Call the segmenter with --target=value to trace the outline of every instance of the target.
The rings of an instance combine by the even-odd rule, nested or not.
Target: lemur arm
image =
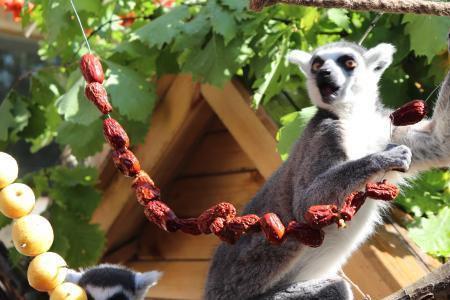
[[[311,183],[306,190],[296,191],[294,197],[294,210],[297,214],[297,218],[301,220],[304,213],[309,206],[319,204],[333,203],[337,204],[344,199],[344,197],[353,191],[358,189],[373,176],[383,171],[398,170],[408,170],[411,159],[411,153],[408,147],[402,145],[398,146],[393,145],[384,151],[372,154],[356,160],[343,162],[329,169],[315,178]]]
[[[426,120],[414,125],[403,127],[398,127],[394,129],[392,139],[394,143],[407,145],[412,151],[412,158],[411,169],[414,171],[420,171],[436,167],[444,167],[450,165],[450,72],[442,84],[438,99],[431,120]]]

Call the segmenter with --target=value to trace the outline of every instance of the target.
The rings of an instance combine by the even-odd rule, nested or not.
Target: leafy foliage
[[[156,101],[155,78],[170,73],[190,72],[196,80],[220,86],[233,77],[240,80],[255,93],[254,106],[263,105],[273,118],[282,125],[278,137],[278,150],[285,160],[293,144],[314,112],[309,103],[304,84],[304,78],[296,67],[287,65],[285,54],[292,49],[311,50],[317,46],[344,38],[353,41],[359,41],[376,14],[333,9],[326,10],[314,8],[278,5],[257,13],[248,12],[246,0],[176,1],[174,8],[160,6],[157,1],[132,0],[126,1],[76,0],[76,4],[92,48],[101,58],[107,75],[106,86],[114,109],[113,116],[123,124],[134,143],[139,143],[145,135]],[[45,64],[32,73],[29,91],[23,96],[12,90],[0,105],[0,145],[10,146],[19,141],[26,141],[33,153],[50,144],[57,143],[61,148],[69,146],[79,162],[102,149],[103,140],[99,115],[84,97],[84,85],[78,70],[78,60],[87,50],[68,1],[58,0],[34,0],[35,9],[22,19],[24,27],[34,21],[45,38],[40,43],[39,55]],[[380,42],[392,42],[398,49],[393,66],[386,72],[381,85],[382,96],[388,106],[397,106],[411,99],[425,98],[441,80],[449,63],[444,50],[449,21],[445,18],[420,16],[384,15],[365,41],[365,46],[370,47]],[[28,175],[29,180],[37,190],[54,200],[49,212],[56,229],[55,249],[66,255],[72,266],[84,265],[94,262],[100,255],[104,238],[96,226],[87,223],[99,200],[99,195],[93,186],[97,175],[84,168],[68,169],[58,167]],[[447,178],[438,172],[425,175],[415,192],[406,192],[400,204],[419,218],[440,218],[441,212],[448,204],[446,191]],[[137,17],[131,25],[123,26],[119,17],[133,11]],[[423,220],[423,229],[431,227]]]

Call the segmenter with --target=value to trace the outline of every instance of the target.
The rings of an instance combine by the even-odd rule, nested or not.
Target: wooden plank
[[[254,170],[255,166],[248,156],[242,150],[239,145],[230,134],[228,131],[220,131],[218,132],[206,133],[201,139],[198,145],[192,152],[184,167],[180,171],[180,175],[181,177],[229,173],[248,170]]]
[[[254,163],[257,168],[266,179],[278,168],[281,163],[280,155],[276,152],[276,141],[273,135],[268,131],[242,96],[230,81],[221,89],[208,85],[201,85],[201,92],[206,100],[242,148]]]
[[[139,260],[159,259],[170,260],[199,260],[197,259],[207,260],[211,258],[216,248],[220,244],[220,240],[215,235],[208,235],[194,236],[182,233],[183,232],[172,233],[168,233],[158,229],[152,224],[146,224],[139,243],[137,256]]]
[[[156,298],[161,299],[201,299],[210,261],[137,261],[127,264],[131,268],[141,272],[152,270],[162,271],[163,275],[157,285],[149,290],[147,297],[152,299]]]
[[[176,133],[184,126],[184,122],[191,111],[193,101],[192,98],[195,89],[195,85],[189,76],[178,76],[175,80],[164,99],[157,107],[153,115],[150,129],[146,136],[144,144],[136,147],[135,154],[140,160],[142,169],[152,171],[152,168],[159,162],[169,146],[173,143],[173,139]],[[103,231],[108,231],[114,221],[119,215],[122,210],[129,199],[131,192],[130,186],[131,180],[122,176],[118,176],[113,181],[109,188],[105,190],[102,201],[94,213],[92,219],[92,223],[98,223]]]
[[[154,162],[150,162],[145,165],[145,170],[148,170],[160,187],[164,190],[166,190],[165,186],[169,181],[177,172],[186,155],[191,152],[190,149],[198,140],[201,136],[213,113],[205,101],[200,101],[195,103],[190,109],[184,120],[182,125],[177,132],[173,134],[171,143],[166,145],[163,152]],[[108,247],[114,247],[122,243],[134,235],[138,235],[142,224],[145,220],[142,207],[138,205],[130,188],[128,188],[129,192],[129,200],[116,220],[111,227],[108,236]],[[146,155],[152,152],[152,147],[154,139],[150,138],[148,143]]]
[[[165,199],[178,215],[182,217],[188,217],[197,216],[206,209],[213,205],[224,201],[233,203],[240,212],[243,206],[255,195],[264,181],[257,171],[247,171],[245,172],[199,177],[190,177],[178,179],[166,189],[166,194]]]
[[[117,264],[123,264],[135,257],[137,253],[138,245],[139,241],[136,239],[121,247],[117,250],[113,252],[106,255],[102,260],[102,262]]]

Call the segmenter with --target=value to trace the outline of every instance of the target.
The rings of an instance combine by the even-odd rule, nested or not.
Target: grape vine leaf
[[[409,234],[413,241],[417,243],[420,247],[428,253],[437,256],[450,257],[450,207],[444,207],[435,215],[429,215],[428,217],[424,217],[420,219],[419,223],[414,226],[409,228]]]
[[[77,166],[73,168],[69,168],[62,166],[57,166],[51,169],[50,179],[60,185],[68,187],[71,187],[79,185],[87,186],[91,186],[95,185],[98,177],[98,170],[92,167]]]
[[[233,17],[232,13],[227,11],[218,5],[216,1],[209,0],[206,7],[209,13],[209,17],[214,31],[215,32],[223,36],[225,45],[236,35],[237,29],[237,25]]]
[[[109,61],[105,61],[109,68],[108,77],[105,82],[105,86],[110,96],[112,105],[118,108],[119,112],[131,120],[143,122],[146,121],[151,114],[155,105],[156,97],[155,84],[147,81],[138,73],[132,69]]]
[[[101,120],[96,120],[91,124],[87,126],[82,125],[66,121],[59,126],[57,135],[56,140],[59,144],[66,145],[70,145],[72,152],[78,159],[82,159],[94,154],[102,149],[103,144],[104,140],[102,133],[102,124]]]
[[[281,122],[282,126],[279,130],[277,134],[277,138],[278,142],[277,146],[277,150],[283,160],[286,160],[288,157],[293,145],[301,135],[305,127],[309,121],[314,115],[317,111],[317,109],[314,105],[310,107],[306,107],[299,111],[290,113],[286,115],[281,118]]]
[[[343,9],[331,8],[326,11],[327,16],[329,19],[331,21],[338,26],[343,28],[344,29],[348,30],[349,29],[350,19],[348,15],[347,16],[348,11]]]
[[[133,35],[152,48],[156,46],[159,50],[165,45],[163,44],[171,43],[174,38],[179,34],[182,23],[183,25],[183,20],[190,16],[188,7],[182,5],[173,9],[168,13],[161,16],[157,18],[148,24],[143,26],[135,31]]]
[[[243,11],[247,8],[249,3],[248,2],[247,0],[221,0],[221,3],[230,8],[231,9],[238,11]]]
[[[52,250],[65,252],[65,257],[68,264],[71,268],[86,267],[95,264],[100,258],[105,245],[105,235],[98,225],[94,224],[90,224],[86,221],[81,220],[69,211],[54,205],[51,206],[50,211],[51,216],[50,221],[55,232],[55,244]],[[60,236],[64,241],[57,242]],[[66,247],[68,242],[71,247]],[[63,249],[57,249],[56,247],[59,247]]]
[[[430,16],[405,15],[403,19],[403,23],[407,23],[405,27],[405,32],[409,34],[411,44],[411,48],[418,56],[425,55],[429,63],[431,62],[435,55],[436,55],[443,51],[447,46],[447,39],[448,29],[450,26],[450,20],[448,17]]]
[[[192,52],[186,60],[186,62],[183,67],[183,71],[189,72],[193,74],[195,78],[205,81],[217,86],[221,86],[233,76],[238,66],[237,60],[242,46],[240,41],[232,41],[226,46],[222,37],[218,35],[214,34],[203,49],[199,51]]]
[[[31,115],[26,103],[22,98],[22,97],[15,92],[10,92],[7,96],[3,101],[0,106],[0,141],[7,141],[9,136],[9,130],[12,129],[11,135],[15,135],[21,131],[27,126]]]
[[[82,220],[88,222],[91,218],[94,211],[97,207],[101,200],[101,194],[92,186],[79,185],[73,186],[60,186],[54,185],[48,194],[54,202]]]
[[[184,25],[179,35],[176,37],[172,46],[172,50],[177,51],[190,50],[200,48],[205,36],[207,35],[210,30],[211,26],[206,13],[201,13],[191,20]]]
[[[55,104],[57,108],[58,113],[64,116],[64,120],[83,125],[88,125],[100,117],[100,113],[92,103],[85,97],[84,92],[85,81],[81,75],[77,81],[69,88],[67,92],[57,99]]]

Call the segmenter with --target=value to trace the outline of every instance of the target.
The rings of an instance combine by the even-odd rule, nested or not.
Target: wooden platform
[[[180,76],[166,81],[159,94],[164,98],[154,114],[151,127],[144,144],[137,147],[136,152],[144,167],[162,188],[164,200],[182,217],[196,216],[205,209],[221,201],[232,202],[239,210],[246,204],[281,162],[275,150],[275,127],[262,111],[255,113],[249,108],[247,97],[240,88],[229,83],[223,91],[215,88],[193,84],[188,76]],[[159,270],[165,273],[158,285],[149,291],[148,299],[201,299],[204,284],[211,256],[219,241],[213,236],[192,236],[181,233],[165,233],[144,220],[142,210],[133,198],[129,180],[121,177],[109,178],[103,202],[109,210],[98,209],[94,219],[108,232],[108,251],[104,256],[105,261],[125,263],[138,271]],[[404,230],[396,223],[381,226],[376,234],[359,250],[352,257],[344,269],[345,273],[366,293],[374,299],[379,299],[417,280],[439,264],[422,253],[407,239]],[[356,299],[361,297],[355,292]]]

